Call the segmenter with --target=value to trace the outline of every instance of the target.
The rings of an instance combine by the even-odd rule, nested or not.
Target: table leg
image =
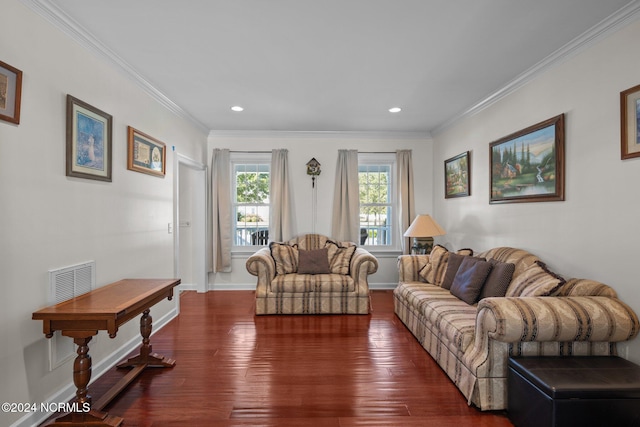
[[[67,426],[84,426],[107,427],[116,427],[122,425],[123,419],[119,417],[111,416],[105,413],[91,409],[91,398],[88,394],[88,386],[91,376],[92,363],[88,345],[92,338],[98,331],[93,332],[82,332],[78,333],[72,332],[67,333],[63,331],[63,334],[74,339],[74,343],[78,346],[77,351],[77,356],[74,362],[73,371],[73,380],[76,387],[76,398],[74,402],[76,412],[72,412],[58,418],[50,425],[58,427]]]
[[[146,308],[140,320],[140,332],[143,339],[139,355],[129,358],[128,360],[117,365],[118,368],[135,367],[135,366],[144,365],[150,367],[163,367],[163,368],[175,366],[175,360],[166,358],[156,353],[152,353],[152,348],[149,337],[150,337],[152,329],[152,318],[150,315],[150,310]]]

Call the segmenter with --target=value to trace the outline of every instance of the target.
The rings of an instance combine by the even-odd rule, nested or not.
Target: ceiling
[[[630,0],[312,0],[109,0],[23,0],[49,12],[60,27],[71,28],[90,44],[202,127],[209,130],[263,131],[434,132],[549,64],[550,60],[572,50],[580,40],[590,39],[597,30],[623,13]],[[235,104],[245,108],[241,114],[230,110]],[[387,109],[400,106],[403,111],[393,114]]]

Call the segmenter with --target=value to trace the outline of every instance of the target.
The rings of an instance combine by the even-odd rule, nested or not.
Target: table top
[[[89,292],[61,303],[44,308],[33,313],[32,319],[45,321],[45,333],[50,334],[52,330],[73,330],[77,324],[77,328],[83,329],[87,326],[78,321],[98,320],[109,321],[109,325],[98,327],[98,329],[114,330],[118,326],[164,298],[172,299],[174,287],[180,284],[180,279],[124,279],[119,281],[93,290]],[[51,322],[67,322],[56,324]]]

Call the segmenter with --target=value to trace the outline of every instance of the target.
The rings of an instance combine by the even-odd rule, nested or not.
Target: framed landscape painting
[[[22,71],[19,70],[1,61],[0,62],[0,119],[15,124],[19,124],[20,120],[21,93],[22,81]]]
[[[128,129],[128,162],[127,169],[164,178],[166,170],[166,145],[162,142],[129,126]]]
[[[111,182],[112,178],[112,116],[68,94],[67,97],[66,176]]]
[[[471,182],[470,169],[470,152],[467,151],[444,161],[445,176],[445,198],[452,198],[469,196],[471,193],[470,180]]]
[[[506,203],[552,201],[564,201],[564,113],[557,116],[490,143],[490,203]]]
[[[640,156],[640,84],[625,91],[621,92],[621,156],[622,160]]]

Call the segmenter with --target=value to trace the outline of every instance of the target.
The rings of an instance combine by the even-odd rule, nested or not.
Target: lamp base
[[[413,238],[413,244],[411,250],[411,254],[414,255],[426,254],[430,254],[431,250],[433,249],[434,241],[432,237],[425,238]]]

